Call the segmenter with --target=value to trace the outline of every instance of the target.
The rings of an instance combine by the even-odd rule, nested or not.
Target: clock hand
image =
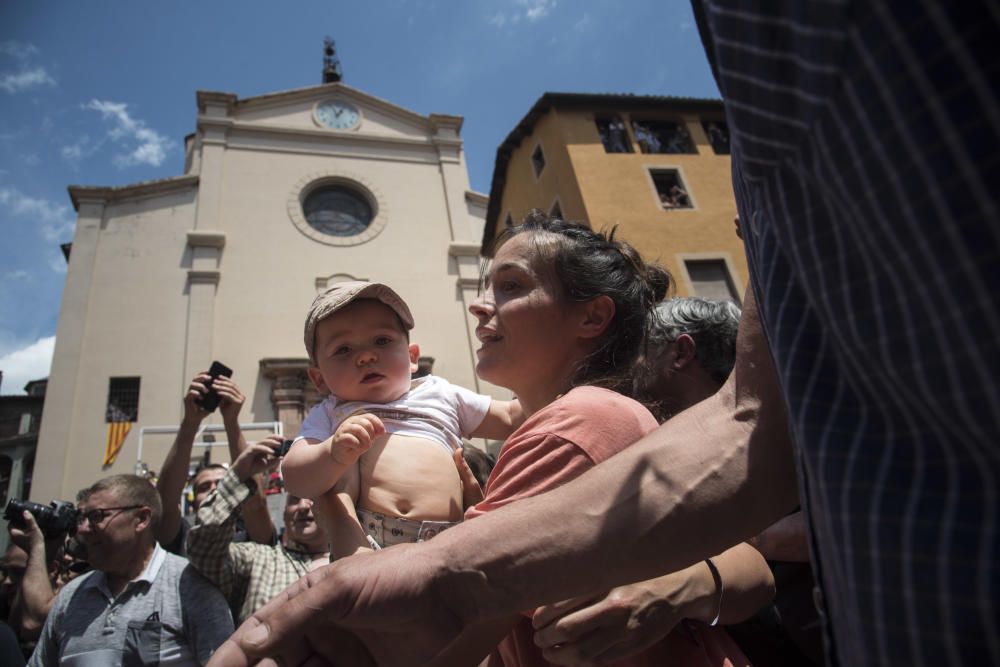
[[[341,114],[343,110],[341,109],[335,109],[334,113],[336,117],[339,117]]]

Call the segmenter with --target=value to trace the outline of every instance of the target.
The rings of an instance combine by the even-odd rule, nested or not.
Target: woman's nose
[[[472,302],[469,307],[470,313],[474,316],[481,319],[488,319],[492,313],[494,306],[492,299],[487,297],[487,292],[483,291]]]

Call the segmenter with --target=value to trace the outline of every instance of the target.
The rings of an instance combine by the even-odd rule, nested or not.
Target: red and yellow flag
[[[125,421],[108,423],[108,428],[105,452],[102,466],[107,466],[112,465],[120,452],[122,445],[130,430],[131,426],[131,422]]]

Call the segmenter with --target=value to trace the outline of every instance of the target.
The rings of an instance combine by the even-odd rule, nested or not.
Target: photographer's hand
[[[239,388],[231,379],[224,376],[219,376],[213,382],[213,386],[220,398],[220,402],[219,409],[225,423],[238,422],[238,417],[245,400],[245,396]]]
[[[262,473],[268,473],[276,468],[280,460],[276,455],[276,450],[282,445],[283,437],[276,435],[272,435],[260,441],[248,444],[244,450],[232,464],[232,470],[240,481],[244,482],[252,476]]]
[[[183,399],[184,411],[183,422],[182,426],[194,427],[196,429],[209,413],[200,407],[197,402],[208,393],[208,388],[212,381],[210,376],[207,372],[202,371],[193,378]]]
[[[16,527],[13,522],[8,524],[8,530],[11,538],[11,542],[26,552],[31,558],[36,550],[41,550],[42,559],[44,560],[44,537],[33,515],[28,510],[22,511],[22,517],[25,525],[22,527]]]

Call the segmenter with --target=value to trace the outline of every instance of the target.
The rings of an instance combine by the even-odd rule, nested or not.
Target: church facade
[[[186,161],[183,175],[120,187],[69,187],[77,217],[30,495],[36,500],[72,499],[77,490],[105,475],[161,466],[183,412],[181,400],[191,378],[217,359],[230,367],[247,400],[240,416],[253,440],[275,427],[294,437],[307,410],[318,398],[305,375],[307,361],[302,339],[303,319],[313,297],[335,281],[361,279],[389,283],[409,304],[417,323],[410,337],[433,362],[433,372],[463,386],[500,397],[507,394],[476,379],[474,322],[466,309],[476,293],[487,197],[470,191],[461,135],[462,117],[434,114],[422,116],[335,81],[317,86],[242,99],[230,93],[197,92],[196,131],[185,140]],[[127,422],[129,431],[113,464],[102,465],[112,422]],[[221,420],[215,412],[199,442],[208,448]],[[226,447],[211,447],[212,460],[227,460]]]

